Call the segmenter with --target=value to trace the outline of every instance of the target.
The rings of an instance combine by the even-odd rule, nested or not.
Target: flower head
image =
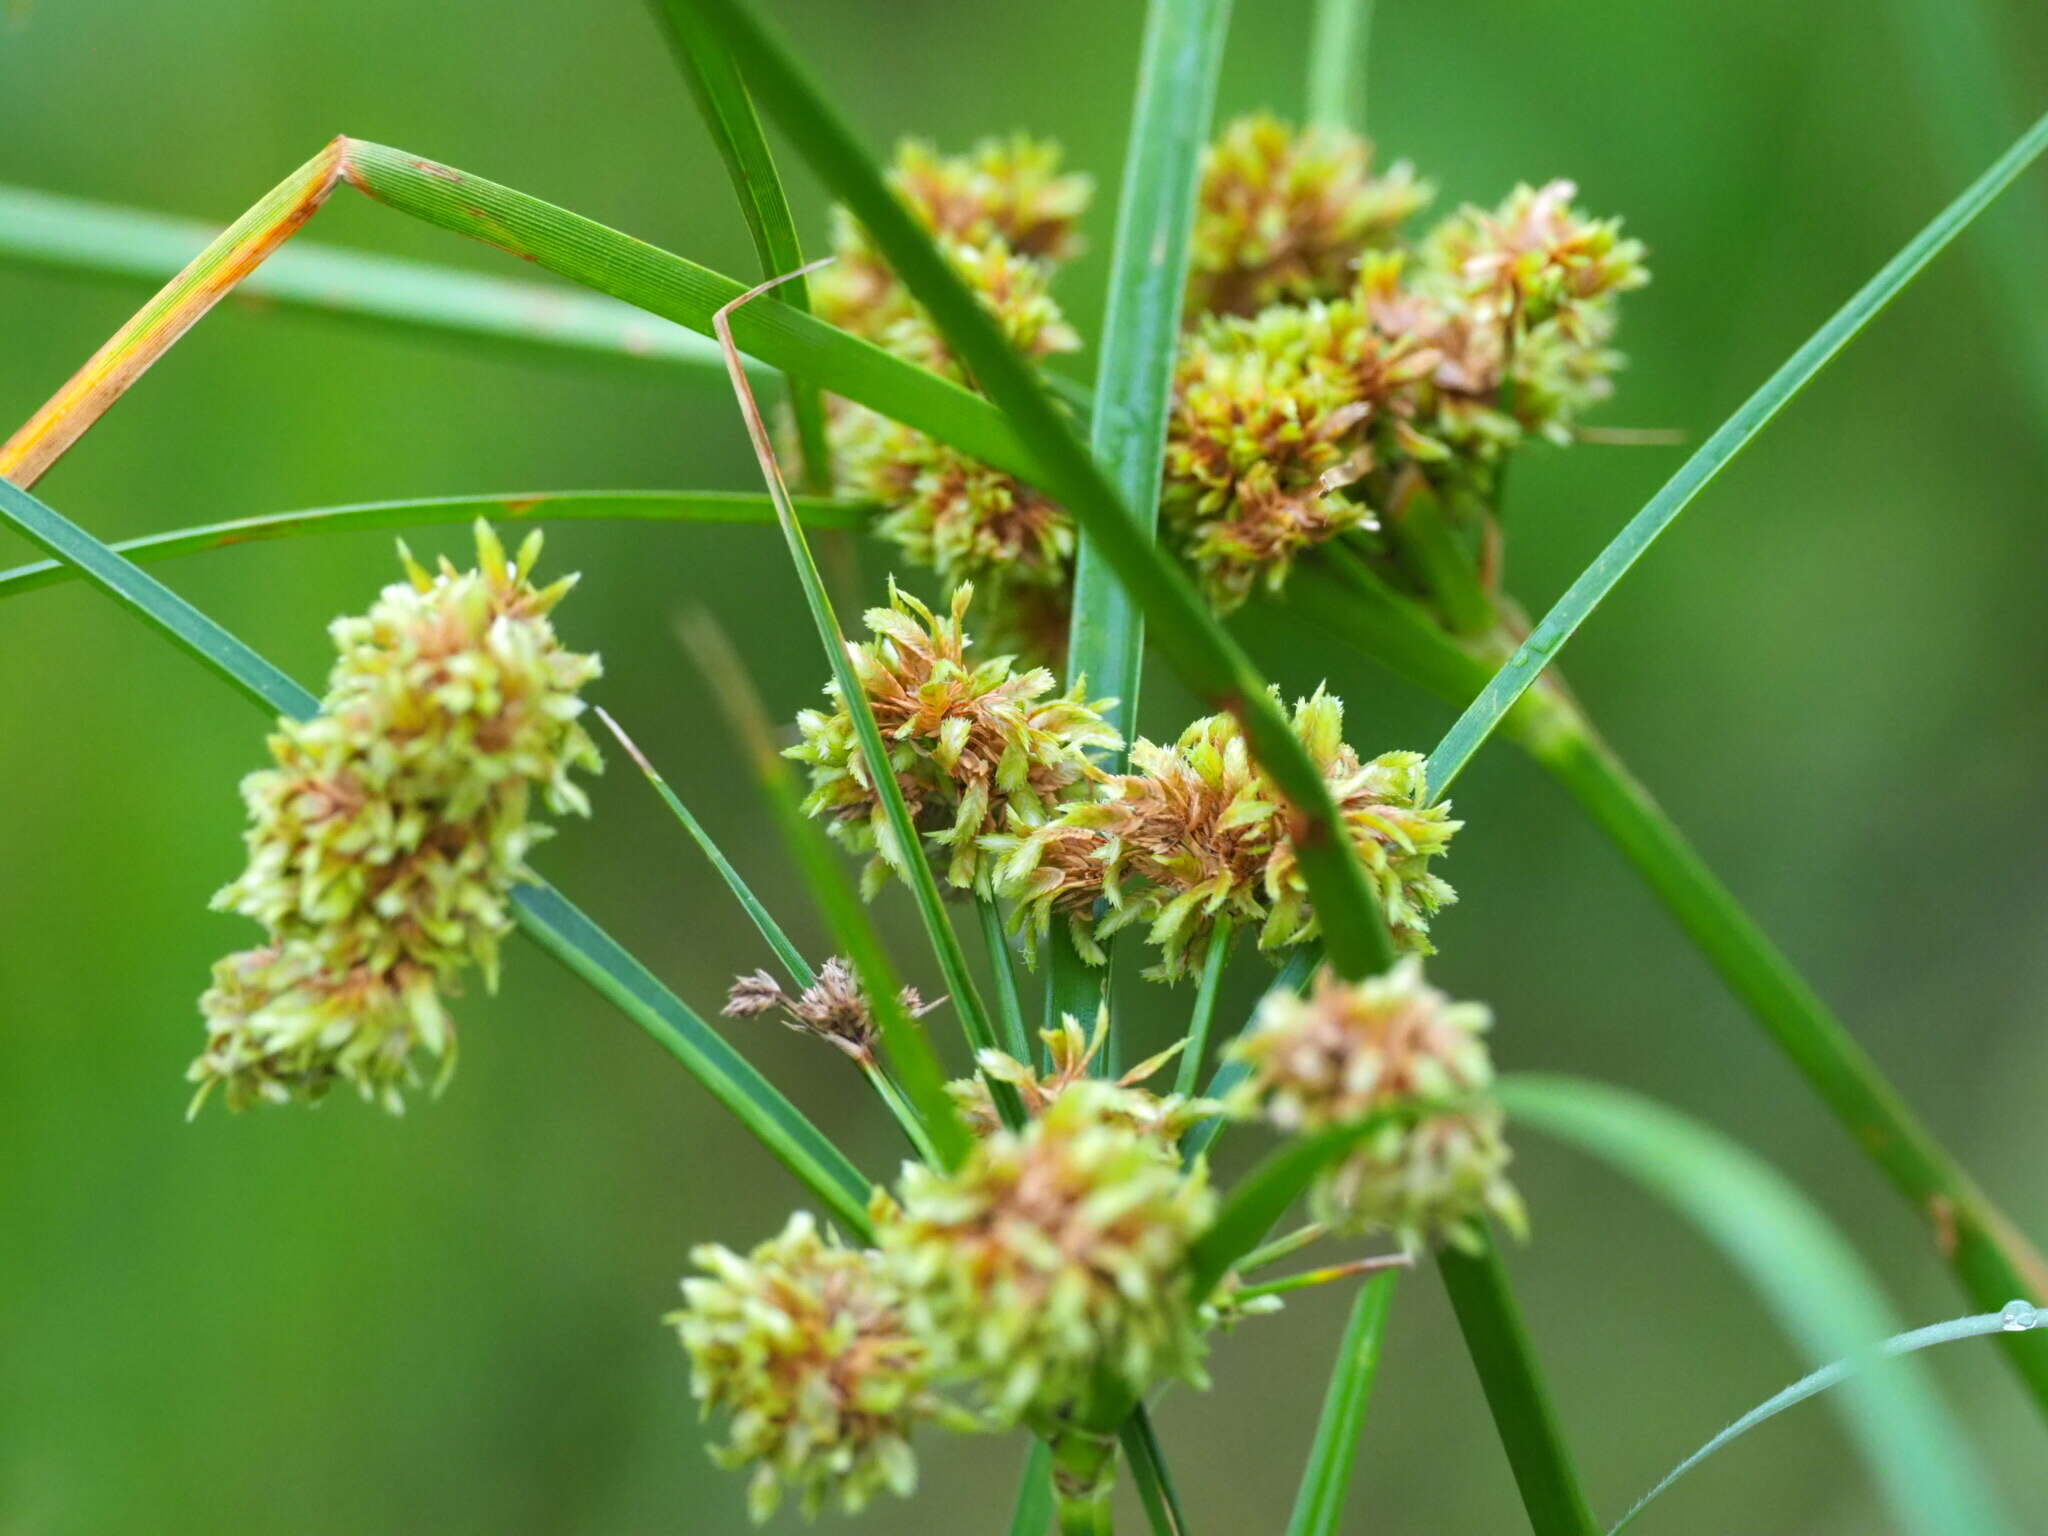
[[[1353,266],[1365,251],[1390,244],[1400,224],[1428,201],[1432,191],[1403,162],[1375,178],[1370,142],[1341,129],[1314,127],[1298,132],[1269,115],[1258,114],[1233,121],[1205,154],[1191,259],[1190,312],[1252,313],[1274,303],[1337,297],[1348,287]]]
[[[881,1221],[878,1241],[906,1290],[906,1313],[917,1330],[945,1343],[954,1370],[978,1382],[999,1418],[1061,1413],[1084,1398],[1099,1366],[1139,1388],[1172,1375],[1199,1378],[1200,1324],[1185,1272],[1189,1246],[1213,1219],[1215,1202],[1202,1167],[1184,1172],[1172,1147],[1122,1121],[1099,1094],[1063,1092],[1021,1131],[998,1130],[979,1142],[959,1168],[949,1174],[919,1165],[905,1168],[900,1206]]]
[[[874,640],[848,647],[856,674],[890,749],[891,765],[916,825],[935,842],[951,850],[947,879],[961,887],[985,881],[980,839],[997,827],[1037,827],[1097,776],[1087,752],[1118,745],[1118,738],[1077,684],[1063,695],[1042,667],[1018,672],[1009,657],[972,658],[964,623],[973,588],[964,584],[955,591],[948,617],[942,618],[892,584],[890,606],[864,615]],[[903,861],[856,738],[853,722],[836,682],[826,688],[835,705],[830,711],[806,710],[797,719],[803,739],[786,754],[810,766],[812,787],[805,809],[831,817],[831,832],[854,851],[874,853],[864,880],[870,892]]]
[[[1251,1028],[1230,1047],[1230,1056],[1251,1070],[1244,1090],[1282,1130],[1311,1133],[1356,1123],[1390,1110],[1415,1110],[1374,1129],[1318,1183],[1313,1200],[1318,1217],[1343,1231],[1388,1231],[1411,1250],[1437,1241],[1467,1242],[1488,1211],[1520,1228],[1522,1207],[1503,1173],[1508,1160],[1498,1108],[1478,1097],[1492,1084],[1492,1064],[1483,1037],[1492,1019],[1484,1005],[1454,1002],[1424,981],[1420,960],[1410,956],[1380,976],[1347,983],[1325,968],[1307,998],[1280,987],[1266,994]]]
[[[754,1017],[778,1011],[787,1027],[826,1041],[859,1062],[873,1062],[878,1030],[870,1005],[850,964],[840,957],[830,957],[819,967],[814,981],[792,997],[770,973],[762,969],[733,981],[722,1014],[731,1017]],[[942,1005],[943,998],[927,1005],[914,987],[903,987],[898,998],[903,1011],[914,1019]]]
[[[989,1089],[990,1079],[1008,1083],[1016,1090],[1028,1117],[1037,1118],[1065,1094],[1077,1091],[1098,1097],[1101,1116],[1172,1144],[1201,1120],[1227,1111],[1222,1102],[1170,1093],[1162,1095],[1140,1086],[1181,1053],[1185,1040],[1131,1068],[1113,1081],[1092,1077],[1089,1069],[1107,1041],[1109,1018],[1106,1008],[1100,1013],[1093,1034],[1085,1034],[1074,1015],[1064,1015],[1060,1027],[1040,1032],[1049,1057],[1049,1070],[1042,1074],[1033,1066],[992,1048],[977,1053],[978,1074],[949,1084],[950,1093],[976,1135],[990,1135],[1002,1125]]]
[[[700,1245],[691,1256],[704,1275],[683,1280],[684,1305],[666,1319],[676,1329],[691,1366],[693,1392],[707,1414],[717,1408],[730,1414],[730,1438],[712,1452],[721,1465],[756,1467],[748,1499],[754,1519],[766,1520],[789,1489],[811,1515],[835,1495],[848,1512],[858,1511],[881,1488],[908,1496],[917,1479],[910,1434],[938,1409],[930,1389],[932,1353],[907,1325],[895,1286],[876,1253],[847,1248],[799,1212],[780,1233],[743,1257],[719,1245]]]
[[[1298,863],[1286,801],[1250,756],[1239,721],[1227,712],[1196,721],[1169,747],[1141,741],[1132,750],[1133,772],[1108,779],[1094,798],[1074,802],[1037,830],[986,839],[990,851],[1002,855],[996,888],[1018,903],[1019,920],[1044,929],[1056,912],[1067,917],[1085,954],[1100,956],[1096,937],[1140,922],[1162,957],[1148,974],[1170,981],[1199,966],[1223,919],[1260,927],[1259,947],[1272,950],[1305,941],[1320,931]],[[1341,701],[1322,691],[1296,705],[1293,727],[1330,785],[1344,830],[1365,867],[1398,945],[1427,954],[1429,918],[1456,895],[1428,866],[1459,828],[1444,804],[1429,804],[1419,754],[1389,753],[1365,763],[1343,740]],[[1107,898],[1109,913],[1090,930],[1097,897]]]
[[[274,765],[247,777],[241,789],[251,817],[248,866],[213,902],[265,925],[270,946],[234,960],[208,999],[212,1033],[266,1042],[251,1060],[283,1054],[297,1064],[285,1076],[306,1086],[342,1076],[389,1105],[404,1080],[401,1042],[447,1036],[446,1024],[405,1024],[431,1015],[423,989],[448,988],[473,963],[495,984],[498,944],[510,926],[509,895],[527,876],[525,855],[549,830],[531,817],[535,799],[551,810],[588,814],[588,801],[570,773],[600,766],[596,748],[579,723],[581,688],[600,673],[598,660],[562,647],[548,617],[575,578],[538,589],[529,578],[541,546],[536,532],[511,562],[488,526],[477,525],[478,569],[461,573],[444,560],[432,576],[405,555],[408,581],[388,587],[366,616],[337,620],[330,630],[339,654],[318,716],[282,723],[269,742]],[[204,1083],[226,1058],[211,1046],[195,1070]]]

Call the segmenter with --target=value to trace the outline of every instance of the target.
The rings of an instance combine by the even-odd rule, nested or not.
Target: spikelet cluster
[[[793,995],[766,969],[736,978],[728,990],[728,1000],[721,1012],[726,1017],[746,1018],[775,1013],[787,1027],[830,1044],[859,1063],[873,1064],[879,1031],[871,1006],[849,961],[835,956],[824,960],[811,983]],[[944,1004],[944,997],[927,1004],[915,987],[901,988],[898,1002],[908,1016],[918,1018]]]
[[[1110,1097],[1076,1088],[1059,1094],[1020,1131],[998,1130],[979,1141],[957,1171],[906,1167],[897,1210],[880,1223],[878,1240],[906,1292],[906,1313],[917,1330],[943,1342],[954,1372],[971,1384],[996,1422],[1061,1415],[1083,1400],[1099,1368],[1108,1368],[1136,1388],[1177,1376],[1199,1381],[1202,1338],[1197,1300],[1188,1294],[1188,1248],[1213,1219],[1215,1203],[1203,1166],[1184,1171],[1172,1145],[1123,1121]]]
[[[1002,1125],[988,1085],[992,1080],[1006,1083],[1016,1090],[1027,1117],[1037,1118],[1066,1093],[1078,1091],[1098,1099],[1098,1112],[1106,1119],[1172,1144],[1202,1119],[1229,1112],[1222,1102],[1174,1093],[1161,1094],[1142,1086],[1182,1052],[1185,1040],[1145,1060],[1112,1081],[1092,1076],[1090,1069],[1106,1043],[1110,1019],[1106,1009],[1099,1014],[1093,1033],[1084,1032],[1076,1016],[1065,1014],[1059,1027],[1041,1032],[1049,1063],[1046,1072],[993,1048],[977,1052],[978,1074],[949,1084],[948,1091],[975,1135],[989,1136]]]
[[[1068,513],[1023,481],[865,408],[836,401],[830,421],[836,474],[846,488],[882,504],[874,530],[948,582],[976,580],[999,609],[1060,594],[1071,570],[1075,533]],[[1011,344],[1033,359],[1074,351],[1081,343],[1048,290],[1054,267],[1078,248],[1074,227],[1091,191],[1088,178],[1060,172],[1057,146],[1021,136],[982,144],[965,156],[943,157],[918,141],[899,146],[891,185],[932,233],[955,270],[994,315]],[[858,224],[840,210],[834,226],[835,262],[820,274],[817,301],[821,315],[920,366],[974,387],[927,315],[911,300]],[[1064,628],[1018,623],[1009,632],[1036,640],[1038,631]]]
[[[1100,776],[1087,753],[1120,744],[1080,684],[1061,694],[1049,670],[1017,670],[1010,656],[973,656],[964,622],[974,589],[963,583],[943,618],[892,584],[890,605],[864,615],[873,640],[849,646],[854,670],[891,753],[891,766],[917,828],[949,853],[946,877],[955,886],[986,889],[988,879],[982,840],[1000,829],[1019,835],[1045,823]],[[799,714],[800,740],[786,754],[810,767],[811,789],[805,810],[829,818],[830,832],[853,851],[871,854],[863,884],[871,895],[893,870],[906,867],[857,739],[853,719],[835,681],[826,688],[834,707]]]
[[[1227,712],[1197,720],[1170,746],[1141,741],[1132,750],[1132,772],[1111,777],[1035,831],[984,839],[991,853],[1001,854],[996,888],[1017,903],[1018,920],[1042,933],[1056,915],[1066,919],[1083,954],[1100,959],[1099,937],[1138,924],[1160,956],[1147,975],[1171,981],[1199,967],[1223,920],[1258,929],[1260,948],[1272,950],[1304,942],[1319,932],[1292,838],[1287,804],[1248,750],[1239,721]],[[1365,762],[1343,739],[1343,703],[1321,689],[1295,706],[1292,726],[1332,789],[1344,830],[1365,867],[1398,945],[1427,954],[1429,919],[1456,894],[1430,867],[1461,824],[1449,818],[1447,804],[1429,805],[1420,755],[1396,751]]]
[[[1280,987],[1266,995],[1250,1029],[1231,1046],[1230,1056],[1251,1070],[1246,1090],[1285,1131],[1311,1133],[1355,1123],[1389,1111],[1414,1111],[1368,1132],[1364,1141],[1320,1178],[1312,1196],[1316,1216],[1342,1232],[1387,1232],[1411,1251],[1439,1243],[1470,1245],[1491,1213],[1519,1232],[1525,1222],[1520,1201],[1504,1174],[1509,1158],[1498,1107],[1483,1097],[1493,1078],[1484,1036],[1492,1017],[1483,1004],[1455,1003],[1424,981],[1420,960],[1410,956],[1382,975],[1352,984],[1324,969],[1307,998]]]
[[[1255,114],[1231,122],[1205,153],[1191,256],[1189,313],[1251,314],[1272,304],[1335,298],[1346,291],[1360,256],[1391,243],[1403,222],[1428,202],[1432,191],[1404,162],[1374,176],[1371,143],[1341,128],[1317,127],[1298,132],[1268,114]]]
[[[509,896],[526,875],[526,854],[547,832],[535,809],[588,814],[588,801],[570,773],[600,766],[596,749],[579,722],[581,688],[600,673],[597,658],[565,650],[547,618],[575,578],[538,589],[529,578],[542,543],[534,533],[512,563],[488,526],[477,524],[478,569],[462,573],[444,560],[432,575],[406,556],[407,581],[388,587],[366,616],[340,619],[330,629],[338,654],[318,716],[282,723],[269,742],[273,765],[246,778],[241,791],[250,815],[247,868],[214,898],[215,907],[251,917],[269,931],[266,945],[222,961],[202,1002],[209,1042],[189,1073],[203,1096],[218,1084],[230,1106],[320,1095],[339,1080],[395,1112],[416,1076],[416,1047],[452,1066],[455,1031],[442,1001],[472,964],[495,986],[499,942],[510,927]]]
[[[730,1437],[711,1452],[724,1467],[754,1466],[748,1505],[756,1522],[772,1515],[786,1491],[794,1493],[805,1513],[814,1515],[830,1498],[855,1513],[879,1490],[909,1495],[916,1481],[912,1431],[941,1411],[932,1387],[933,1352],[907,1324],[898,1286],[878,1253],[848,1247],[797,1212],[781,1233],[742,1256],[720,1245],[700,1245],[691,1256],[704,1275],[683,1280],[684,1306],[668,1316],[691,1363],[693,1392],[706,1414],[718,1409],[730,1415]]]

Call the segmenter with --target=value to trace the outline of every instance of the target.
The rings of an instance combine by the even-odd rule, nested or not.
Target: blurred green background
[[[0,1532],[742,1531],[743,1483],[709,1468],[678,1351],[658,1325],[693,1242],[758,1240],[798,1192],[670,1059],[533,949],[513,949],[502,996],[465,1001],[463,1067],[448,1096],[394,1122],[357,1104],[182,1121],[207,965],[253,935],[205,901],[239,866],[237,777],[260,760],[262,725],[225,687],[77,586],[0,605]],[[1610,733],[1730,882],[2022,1224],[2048,1235],[2048,881],[2044,444],[2038,247],[2048,181],[2039,168],[1770,430],[1597,618],[1568,665]],[[2013,0],[1549,6],[1381,0],[1368,115],[1386,154],[1412,157],[1452,202],[1563,174],[1652,245],[1655,285],[1626,304],[1627,373],[1605,424],[1683,428],[1695,441],[2048,101],[2048,10]],[[0,20],[0,180],[225,222],[336,131],[399,144],[558,201],[736,274],[752,260],[718,163],[637,0],[278,5],[271,0],[13,0]],[[318,503],[483,490],[752,485],[735,409],[717,382],[499,355],[235,304],[202,325],[43,485],[49,500],[107,537]],[[1497,1005],[1502,1064],[1586,1073],[1651,1091],[1734,1132],[1821,1194],[1915,1322],[1961,1311],[1923,1236],[1610,851],[1528,765],[1496,748],[1466,776],[1438,979]],[[1796,1374],[1797,1360],[1734,1275],[1675,1218],[1577,1157],[1524,1136],[1519,1167],[1537,1235],[1511,1262],[1597,1504],[1612,1514],[1721,1423]],[[1085,331],[1097,315],[1141,12],[1134,0],[781,0],[775,7],[876,145],[915,132],[952,146],[1013,126],[1058,133],[1104,189],[1062,296]],[[681,608],[706,603],[733,629],[779,714],[812,700],[825,673],[777,542],[761,530],[572,526],[550,536],[549,567],[586,573],[563,627],[609,665],[597,697],[628,722],[805,943],[820,932],[671,633]],[[1359,1532],[1507,1532],[1521,1517],[1470,1371],[1431,1278],[1404,1285],[1352,1503]],[[1184,1493],[1209,1533],[1281,1528],[1344,1305],[1319,1292],[1217,1346],[1213,1393],[1170,1395],[1157,1415]],[[613,766],[594,819],[543,850],[544,869],[707,1013],[761,946],[640,781]],[[1808,1407],[1714,1463],[1658,1510],[1655,1530],[1848,1535],[1884,1525],[1827,1411]],[[323,625],[394,574],[386,536],[234,550],[162,569],[181,591],[309,682],[325,670]],[[1534,450],[1514,475],[1512,585],[1543,605],[1678,462],[1678,449]],[[0,269],[0,425],[23,419],[141,300],[139,288]],[[1447,712],[1288,628],[1245,631],[1290,688],[1331,678],[1366,751],[1433,743]],[[1933,1360],[2030,1530],[2048,1530],[2041,1433],[1987,1345]],[[853,1529],[1000,1531],[1021,1445],[931,1440],[918,1502],[881,1506]],[[890,1135],[836,1056],[768,1027],[735,1030],[748,1052],[871,1169],[896,1158]],[[1307,24],[1301,4],[1239,4],[1222,108],[1296,105]],[[343,194],[319,217],[315,238],[518,276],[504,259]],[[2001,99],[1942,51],[1970,26],[2007,73]],[[1155,734],[1192,712],[1164,678],[1145,699]],[[1141,1029],[1165,1031],[1185,995],[1139,994]],[[817,187],[791,172],[807,229],[823,233]],[[917,954],[905,904],[884,903],[902,955]]]

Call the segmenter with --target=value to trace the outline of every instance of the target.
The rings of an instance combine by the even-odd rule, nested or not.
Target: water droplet
[[[2032,1304],[2023,1299],[2015,1299],[2006,1305],[2002,1312],[2004,1331],[2025,1331],[2037,1325],[2041,1320],[2039,1314]]]

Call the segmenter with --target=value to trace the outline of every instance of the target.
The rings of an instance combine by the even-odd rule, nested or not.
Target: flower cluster
[[[882,503],[875,530],[947,581],[978,580],[1006,616],[1013,603],[1041,603],[1066,585],[1075,546],[1071,518],[1038,490],[951,447],[862,407],[836,401],[831,419],[837,476],[847,488]],[[1060,173],[1058,147],[1021,136],[982,144],[966,156],[944,158],[918,141],[900,145],[890,180],[907,207],[933,234],[956,271],[995,316],[1011,344],[1035,359],[1075,350],[1081,343],[1048,290],[1054,267],[1078,248],[1073,228],[1090,195],[1088,178]],[[973,387],[928,316],[903,289],[858,224],[840,209],[834,227],[835,262],[820,275],[816,300],[822,316],[923,367]]]
[[[1317,1132],[1390,1115],[1320,1179],[1313,1197],[1317,1216],[1341,1232],[1388,1232],[1410,1250],[1442,1242],[1466,1246],[1479,1239],[1483,1218],[1490,1213],[1518,1231],[1523,1225],[1522,1205],[1503,1172],[1509,1160],[1499,1108],[1482,1096],[1492,1081],[1491,1060],[1482,1037],[1492,1020],[1484,1005],[1453,1002],[1423,980],[1420,960],[1410,956],[1381,976],[1350,984],[1323,970],[1307,998],[1278,987],[1264,999],[1252,1026],[1231,1048],[1231,1056],[1251,1071],[1246,1090],[1283,1131]]]
[[[955,592],[944,619],[892,584],[890,606],[864,615],[874,640],[849,647],[853,668],[889,748],[892,768],[917,828],[951,853],[946,876],[955,886],[987,888],[983,840],[1000,828],[1017,836],[1043,824],[1100,775],[1087,753],[1121,743],[1078,685],[1062,694],[1046,669],[1017,670],[1009,656],[972,658],[964,621],[974,590],[964,583]],[[847,847],[872,855],[863,881],[870,894],[904,862],[857,739],[853,719],[835,681],[826,687],[835,707],[798,716],[801,739],[786,755],[809,765],[812,787],[804,809],[830,817],[830,829]]]
[[[1401,224],[1429,201],[1433,191],[1403,162],[1374,177],[1371,143],[1341,128],[1317,127],[1298,133],[1271,115],[1257,114],[1232,121],[1205,153],[1191,256],[1190,313],[1250,314],[1276,303],[1296,303],[1343,294],[1362,255],[1392,243]]]
[[[1077,1091],[1097,1097],[1101,1116],[1171,1144],[1202,1119],[1228,1112],[1222,1102],[1172,1093],[1161,1095],[1141,1086],[1181,1053],[1185,1040],[1149,1058],[1111,1081],[1089,1075],[1091,1066],[1106,1044],[1109,1022],[1106,1008],[1099,1014],[1093,1034],[1085,1033],[1074,1015],[1064,1015],[1060,1027],[1041,1032],[1050,1065],[1046,1073],[999,1050],[989,1049],[977,1053],[978,1074],[949,1084],[949,1092],[976,1135],[991,1135],[1001,1124],[989,1087],[991,1081],[1003,1081],[1016,1090],[1028,1118],[1038,1118],[1061,1096]]]
[[[1114,1086],[1088,1081],[1052,1095],[1022,1130],[991,1129],[953,1172],[906,1166],[896,1196],[878,1192],[871,1206],[875,1247],[857,1251],[820,1232],[806,1215],[744,1258],[719,1246],[700,1247],[692,1257],[707,1276],[684,1281],[684,1306],[670,1317],[689,1356],[698,1401],[731,1416],[731,1437],[712,1454],[725,1466],[755,1466],[750,1502],[757,1520],[772,1512],[784,1490],[796,1490],[807,1513],[834,1496],[855,1510],[881,1487],[908,1494],[916,1477],[909,1437],[921,1423],[964,1431],[1048,1424],[1085,1410],[1099,1369],[1112,1370],[1137,1391],[1173,1375],[1200,1381],[1202,1334],[1217,1318],[1188,1294],[1188,1248],[1213,1220],[1215,1201],[1202,1166],[1184,1170],[1170,1140],[1127,1122]]]
[[[1104,1095],[1070,1091],[1058,1095],[1020,1131],[997,1130],[980,1141],[957,1171],[906,1167],[896,1212],[881,1224],[878,1240],[906,1289],[908,1314],[921,1330],[946,1341],[954,1369],[972,1382],[997,1422],[1060,1414],[1084,1399],[1099,1367],[1112,1370],[1136,1388],[1175,1375],[1199,1381],[1202,1344],[1197,1301],[1188,1294],[1187,1249],[1213,1219],[1215,1203],[1203,1166],[1184,1171],[1172,1144],[1125,1122]]]
[[[712,1454],[722,1466],[755,1466],[749,1493],[750,1512],[758,1522],[772,1514],[786,1489],[795,1492],[806,1514],[813,1514],[835,1493],[846,1511],[857,1512],[881,1488],[906,1496],[915,1487],[916,1465],[909,1438],[916,1427],[942,1411],[931,1386],[934,1362],[931,1347],[908,1326],[898,1286],[875,1252],[848,1248],[800,1211],[779,1234],[743,1257],[717,1244],[696,1247],[691,1259],[706,1274],[682,1281],[685,1305],[665,1319],[675,1327],[691,1364],[693,1391],[706,1413],[719,1408],[731,1413],[731,1437]]]
[[[1269,950],[1304,942],[1320,931],[1297,860],[1287,803],[1249,753],[1238,719],[1227,713],[1198,719],[1169,747],[1141,741],[1132,749],[1132,772],[1108,778],[1091,798],[1075,800],[1035,831],[984,838],[988,850],[1001,855],[995,887],[1017,903],[1018,921],[1043,933],[1056,913],[1066,918],[1084,955],[1100,959],[1099,937],[1141,921],[1161,958],[1148,975],[1171,981],[1199,966],[1223,923],[1259,928],[1259,947]],[[1429,804],[1420,755],[1398,751],[1364,762],[1343,739],[1343,706],[1336,697],[1320,690],[1295,707],[1292,726],[1331,787],[1343,828],[1367,871],[1398,945],[1427,954],[1429,919],[1456,894],[1429,866],[1459,828],[1444,803]],[[1107,901],[1107,912],[1097,918],[1098,897]]]
[[[535,798],[552,811],[588,814],[588,801],[569,773],[600,766],[595,747],[579,723],[579,690],[599,673],[598,659],[562,648],[547,615],[574,584],[573,576],[539,589],[529,579],[542,542],[534,533],[512,563],[488,526],[477,524],[478,570],[462,573],[446,562],[432,575],[404,555],[408,581],[388,587],[366,617],[339,619],[330,630],[339,654],[318,716],[282,723],[269,744],[274,766],[250,775],[241,787],[251,818],[246,871],[216,896],[214,906],[256,919],[270,934],[264,947],[222,960],[202,1001],[209,1042],[189,1074],[204,1096],[218,1084],[230,1105],[318,1097],[339,1080],[395,1112],[416,1075],[416,1046],[452,1066],[455,1031],[442,1001],[472,964],[495,986],[499,942],[510,927],[509,895],[526,876],[526,854],[549,830],[531,816]]]
[[[793,996],[765,969],[735,979],[728,991],[728,1000],[722,1011],[725,1016],[743,1018],[778,1012],[788,1028],[827,1042],[861,1064],[874,1064],[878,1028],[871,1009],[852,966],[844,958],[830,957],[819,967],[814,980]],[[914,1019],[944,1005],[944,997],[927,1004],[915,987],[903,987],[898,995],[901,1008]]]

